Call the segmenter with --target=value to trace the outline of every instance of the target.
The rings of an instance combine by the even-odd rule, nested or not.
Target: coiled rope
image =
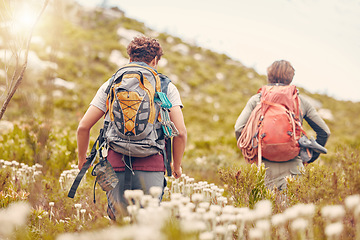
[[[237,143],[238,148],[240,148],[245,159],[247,161],[250,163],[254,163],[257,161],[258,147],[257,131],[260,117],[261,113],[261,104],[258,104],[254,109],[251,114],[243,130],[242,131]]]

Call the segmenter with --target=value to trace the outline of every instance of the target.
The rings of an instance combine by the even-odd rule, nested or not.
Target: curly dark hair
[[[162,48],[159,43],[158,40],[148,37],[144,36],[138,36],[140,37],[135,37],[130,43],[127,48],[127,52],[131,60],[131,61],[144,62],[148,64],[157,56],[157,60],[161,60],[160,59],[163,54],[163,52]]]
[[[278,60],[280,61],[275,61],[272,65],[267,68],[268,82],[271,83],[282,83],[288,85],[292,82],[295,72],[295,70],[292,65],[288,61],[284,60]]]

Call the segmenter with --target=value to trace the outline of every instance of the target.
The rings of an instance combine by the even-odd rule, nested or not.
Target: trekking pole
[[[262,158],[261,147],[261,139],[259,139],[258,146],[258,170],[260,170],[262,162]]]

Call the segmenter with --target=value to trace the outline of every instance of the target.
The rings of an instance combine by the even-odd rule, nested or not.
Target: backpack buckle
[[[102,158],[106,158],[108,155],[108,149],[109,147],[107,143],[103,143],[99,150],[101,150],[101,156]]]

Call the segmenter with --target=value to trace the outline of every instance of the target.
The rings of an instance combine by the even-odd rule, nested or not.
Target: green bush
[[[34,121],[14,123],[14,129],[7,134],[3,134],[0,139],[0,159],[10,160],[14,160],[20,163],[24,163],[28,165],[33,165],[36,163],[43,165],[45,169],[50,171],[51,173],[59,176],[60,172],[69,167],[75,160],[77,156],[76,149],[77,147],[75,135],[75,131],[70,129],[69,127],[59,128],[55,127],[49,122],[44,122],[33,120]]]
[[[253,208],[258,201],[265,199],[273,200],[271,193],[265,186],[264,180],[265,176],[265,168],[263,164],[260,169],[254,164],[247,164],[242,166],[238,170],[237,168],[221,169],[219,171],[220,178],[224,183],[227,186],[227,190],[234,199],[234,206]]]

